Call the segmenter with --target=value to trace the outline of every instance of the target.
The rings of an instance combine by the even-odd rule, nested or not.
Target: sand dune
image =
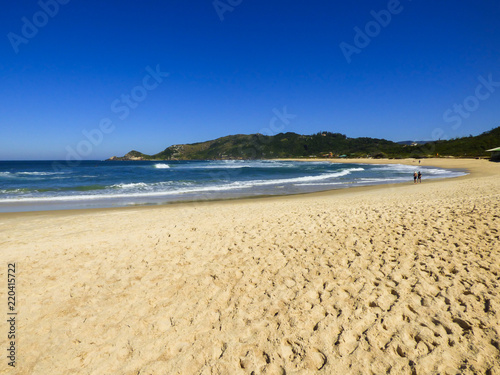
[[[500,165],[478,160],[439,160],[424,161],[428,165],[470,168],[472,175],[450,180],[393,185],[287,197],[123,209],[33,213],[0,215],[1,286],[5,304],[7,262],[16,261],[18,268],[18,367],[12,372],[4,355],[0,361],[0,373],[39,374],[452,374],[500,374]],[[7,324],[3,318],[0,347],[7,348]]]

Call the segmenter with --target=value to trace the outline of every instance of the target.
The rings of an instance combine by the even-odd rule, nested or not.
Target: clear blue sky
[[[425,140],[478,134],[500,125],[500,85],[486,81],[500,82],[500,3],[493,1],[439,1],[407,0],[342,2],[318,0],[300,1],[216,0],[180,1],[150,1],[44,0],[5,2],[0,13],[0,159],[65,159],[70,149],[85,159],[102,159],[134,149],[147,153],[156,153],[173,144],[203,141],[230,134],[285,131],[309,134],[324,130],[343,133],[350,137],[368,136],[395,140]],[[147,77],[151,69],[169,73],[168,77]],[[284,122],[273,117],[285,108],[290,117]],[[84,130],[94,136],[92,144],[84,135]],[[362,38],[356,30],[371,34]],[[104,119],[106,134],[99,127]]]

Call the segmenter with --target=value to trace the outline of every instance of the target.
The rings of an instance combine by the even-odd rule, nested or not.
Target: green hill
[[[349,138],[345,135],[339,133],[321,132],[311,135],[301,135],[291,132],[268,136],[260,134],[245,135],[241,134],[222,137],[214,140],[190,144],[173,145],[154,155],[147,155],[136,151],[132,151],[122,157],[113,157],[108,160],[204,160],[227,159],[262,159],[285,158],[322,157],[331,155],[335,157],[344,156],[350,157],[397,158],[415,157],[419,158],[437,156],[476,157],[485,157],[489,155],[484,150],[500,146],[500,126],[480,135],[454,139],[446,141],[438,141],[415,145],[399,144],[388,140],[362,137],[358,138]]]
[[[441,141],[433,142],[436,152],[440,155],[449,155],[461,157],[479,157],[488,155],[485,150],[494,148],[500,146],[500,126],[477,136],[472,136],[454,139],[446,141]]]

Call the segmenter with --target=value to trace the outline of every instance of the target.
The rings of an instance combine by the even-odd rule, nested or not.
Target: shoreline
[[[141,204],[125,206],[111,207],[80,208],[36,210],[28,211],[0,212],[0,219],[5,216],[28,215],[35,215],[39,213],[52,213],[57,215],[64,213],[74,214],[75,213],[97,212],[101,210],[155,209],[166,207],[184,205],[212,204],[220,202],[229,202],[262,199],[274,199],[292,197],[300,197],[310,195],[322,195],[339,194],[350,191],[359,191],[376,189],[391,188],[398,186],[404,186],[411,183],[410,177],[407,182],[393,183],[385,183],[370,185],[349,187],[349,186],[314,192],[306,192],[278,195],[268,195],[246,196],[230,198],[197,199],[182,201],[176,201],[161,203]],[[419,159],[431,162],[427,163],[418,164],[417,159],[369,159],[365,158],[351,159],[292,159],[269,159],[273,160],[306,162],[313,162],[322,161],[343,164],[378,164],[382,165],[395,164],[411,165],[417,168],[420,166],[459,170],[468,173],[464,176],[454,177],[451,179],[472,177],[476,170],[478,164],[476,159],[466,159],[450,158],[442,159],[438,158],[430,159]],[[425,183],[437,182],[450,179],[450,178],[435,178],[426,181],[424,176]],[[464,160],[469,161],[465,166],[457,164]],[[466,167],[472,165],[472,170]],[[484,170],[479,174],[485,174]]]
[[[276,374],[355,373],[455,373],[466,364],[471,373],[496,373],[500,359],[500,292],[498,288],[500,249],[500,193],[500,164],[473,161],[466,163],[470,176],[403,184],[369,186],[298,195],[187,204],[85,210],[0,214],[1,258],[4,264],[16,262],[17,318],[19,374],[76,373],[118,373],[126,375],[141,373],[257,373]],[[7,347],[7,335],[0,335],[0,346]],[[7,279],[7,266],[0,269],[0,277]],[[1,328],[8,333],[6,318]]]

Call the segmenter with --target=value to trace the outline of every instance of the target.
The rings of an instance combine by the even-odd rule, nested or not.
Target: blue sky
[[[410,0],[338,2],[237,0],[149,1],[42,0],[29,2],[6,2],[0,13],[0,159],[65,159],[72,153],[81,159],[102,159],[135,149],[147,153],[156,153],[173,144],[198,142],[230,134],[287,131],[309,134],[324,130],[343,133],[350,137],[368,136],[395,140],[417,140],[444,139],[478,134],[500,125],[500,3],[491,1],[454,1],[438,2]],[[275,113],[288,113],[279,120]]]

